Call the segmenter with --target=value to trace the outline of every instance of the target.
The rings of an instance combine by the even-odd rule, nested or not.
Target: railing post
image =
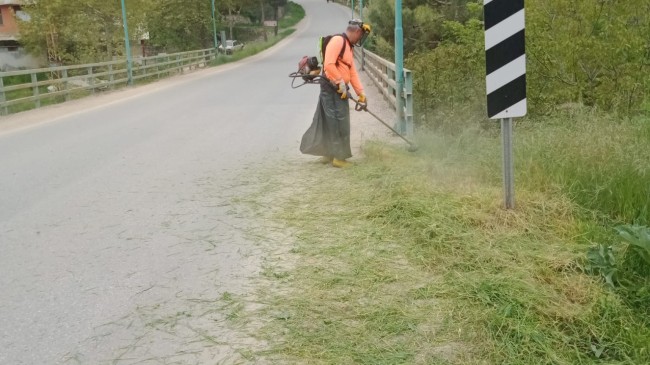
[[[34,97],[39,97],[40,93],[39,94],[39,89],[37,83],[38,81],[36,73],[31,73],[32,93]],[[40,98],[35,99],[35,108],[40,108],[41,106]]]
[[[412,137],[414,135],[413,100],[413,82],[412,73],[410,70],[404,69],[404,91],[405,113],[406,131],[407,135]]]
[[[68,76],[67,69],[63,69],[62,72],[63,78],[62,76],[64,91],[65,89],[65,101],[69,101],[70,99],[70,95],[68,89],[68,82],[67,80]]]
[[[95,92],[94,82],[93,71],[93,67],[91,66],[92,67],[88,67],[88,72],[87,77],[88,75],[88,82],[91,88],[91,93],[94,94]]]
[[[8,113],[8,107],[4,104],[6,101],[6,97],[4,89],[4,83],[3,78],[4,77],[0,76],[0,103],[4,105],[3,106],[0,110],[0,115],[7,115]]]
[[[113,90],[114,88],[114,77],[113,66],[114,65],[110,64],[108,66],[110,89]]]

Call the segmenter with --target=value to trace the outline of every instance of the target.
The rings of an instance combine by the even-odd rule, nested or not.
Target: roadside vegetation
[[[503,210],[499,124],[485,119],[484,60],[481,1],[460,1],[404,4],[406,67],[414,70],[419,152],[411,154],[396,146],[373,142],[364,147],[364,160],[352,169],[341,170],[305,165],[275,175],[274,185],[282,199],[273,218],[285,225],[294,239],[287,258],[277,257],[273,280],[284,290],[263,292],[271,320],[261,333],[275,346],[270,355],[294,363],[332,364],[650,364],[650,90],[650,11],[646,2],[565,1],[527,1],[527,34],[529,115],[517,121],[515,129],[516,209]],[[377,0],[365,11],[375,31],[370,47],[390,60],[392,56],[392,2]]]
[[[182,0],[142,0],[126,3],[127,19],[132,47],[149,55],[180,52],[214,47],[213,16],[216,21],[217,38],[221,38],[221,31],[225,31],[227,39],[236,39],[245,43],[265,39],[265,34],[274,31],[263,26],[263,20],[275,19],[275,14],[286,15],[288,0],[276,0],[248,1],[242,0],[216,1],[213,15],[211,0],[187,2]],[[24,2],[23,11],[29,15],[29,20],[20,22],[21,42],[29,51],[47,56],[48,62],[52,64],[66,65],[110,61],[117,57],[125,57],[122,9],[119,1],[87,0],[53,1],[32,0]],[[292,25],[285,20],[280,20],[280,27]],[[285,17],[292,18],[293,14]]]
[[[110,60],[114,57],[124,57],[124,41],[121,27],[107,39],[78,37],[95,20],[94,26],[104,21],[121,21],[118,4],[84,4],[78,8],[93,14],[86,17],[75,16],[70,19],[71,14],[66,9],[71,5],[67,3],[37,1],[26,5],[33,20],[21,23],[22,41],[31,52],[48,54],[51,64],[72,65],[86,62],[93,63]],[[177,2],[167,1],[162,4],[145,2],[129,7],[130,12],[127,17],[137,24],[134,37],[138,39],[143,36],[142,29],[149,29],[148,35],[154,38],[142,44],[141,50],[149,56],[162,53],[212,48],[214,44],[209,1],[203,2],[196,7],[184,8],[183,12],[165,10],[182,8],[173,6]],[[304,9],[295,3],[284,1],[261,2],[245,13],[248,17],[219,17],[219,28],[228,27],[230,36],[241,36],[245,43],[245,48],[232,54],[218,53],[209,66],[215,66],[243,59],[269,48],[295,31],[294,27],[305,15]],[[86,97],[94,93],[89,90],[73,90],[67,96],[61,95],[48,96],[48,86],[38,86],[38,94],[42,97],[39,105],[44,106]],[[278,22],[278,34],[261,24],[261,15],[257,13],[263,6],[268,13],[273,14],[275,7],[283,6],[284,15]],[[5,101],[35,96],[34,87],[4,92]],[[144,85],[178,73],[177,68],[161,74],[154,74],[134,80],[134,85]],[[4,87],[31,83],[30,75],[2,77]],[[36,108],[33,101],[7,106],[8,115]],[[62,78],[58,72],[44,72],[36,74],[37,81]],[[87,75],[83,69],[77,76],[72,70],[67,74],[71,77]],[[41,29],[57,29],[62,30],[53,35]],[[94,73],[107,72],[107,68],[94,67]],[[157,9],[147,16],[141,12],[148,12],[154,4]],[[134,75],[141,76],[142,71],[135,68]],[[101,19],[94,19],[98,14],[102,14]],[[246,21],[239,25],[237,21]],[[126,70],[122,76],[126,79]],[[168,18],[173,13],[173,18]]]
[[[242,50],[229,55],[221,54],[212,62],[213,66],[239,60],[251,56],[271,47],[291,34],[296,30],[292,27],[305,17],[305,11],[301,6],[292,2],[288,2],[286,6],[286,14],[278,23],[278,27],[280,31],[278,35],[271,35],[259,40],[245,44],[245,46]]]
[[[500,148],[493,134],[476,128],[459,136],[426,135],[420,139],[420,150],[414,156],[400,148],[379,144],[366,145],[364,161],[352,169],[342,171],[315,166],[285,172],[275,183],[292,188],[275,217],[288,226],[296,240],[290,253],[297,256],[295,269],[282,269],[281,258],[274,276],[284,291],[266,293],[273,319],[263,332],[276,345],[274,354],[300,363],[323,364],[584,364],[601,363],[638,364],[650,362],[650,341],[647,263],[632,253],[631,244],[605,222],[612,223],[601,212],[583,207],[553,186],[543,191],[534,180],[527,181],[517,176],[517,210],[504,211],[498,163]],[[605,277],[611,269],[617,270],[615,279],[608,285]],[[601,254],[597,245],[612,249]],[[299,187],[286,181],[302,181]]]

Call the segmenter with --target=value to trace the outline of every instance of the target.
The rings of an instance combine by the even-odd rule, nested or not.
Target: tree
[[[116,56],[122,56],[124,52],[124,37],[122,23],[121,8],[119,2],[100,0],[32,0],[25,3],[23,9],[31,18],[27,21],[21,21],[21,42],[31,51],[36,53],[47,54],[50,63],[61,64],[82,63],[109,60]],[[141,22],[142,6],[146,0],[132,1],[128,17],[131,23],[136,24]]]
[[[194,1],[189,2],[185,0],[166,0],[150,2],[144,24],[149,33],[151,45],[164,49],[169,52],[208,48],[213,46],[212,8],[210,0]]]

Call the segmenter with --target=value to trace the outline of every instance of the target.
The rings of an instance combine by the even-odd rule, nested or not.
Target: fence
[[[126,85],[128,81],[127,60],[118,60],[109,62],[6,72],[0,72],[0,115],[6,115],[11,113],[66,101],[101,91]],[[217,56],[213,48],[193,51],[139,58],[134,59],[133,70],[133,80],[159,78],[164,74],[180,73],[193,68],[204,67]],[[377,86],[394,109],[398,109],[397,86],[395,64],[384,59],[369,51],[365,50],[357,53],[363,68]],[[401,113],[397,110],[397,123],[398,129],[406,128],[407,134],[413,135],[413,83],[411,71],[404,68],[404,87],[400,94],[403,107]],[[10,81],[5,85],[5,81]]]
[[[413,82],[412,73],[409,69],[404,69],[404,84],[400,94],[402,107],[401,114],[398,108],[397,90],[396,71],[395,64],[390,62],[367,50],[362,50],[355,55],[360,62],[362,68],[380,90],[388,102],[392,104],[397,113],[396,129],[401,129],[409,135],[413,135]]]
[[[127,60],[119,60],[107,62],[6,72],[0,72],[0,115],[6,115],[11,113],[65,101],[108,89],[124,86],[128,83]],[[133,60],[132,76],[134,81],[142,79],[160,78],[164,74],[182,73],[193,68],[204,67],[216,57],[216,52],[213,48],[193,51],[139,58]]]

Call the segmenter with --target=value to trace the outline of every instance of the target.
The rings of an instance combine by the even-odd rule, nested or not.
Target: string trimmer
[[[398,136],[410,145],[407,149],[410,152],[414,152],[418,150],[418,146],[414,143],[409,140],[393,128],[387,123],[380,118],[375,114],[367,109],[367,105],[365,103],[361,103],[357,100],[351,96],[347,96],[356,103],[355,107],[355,111],[363,111],[367,112]]]

